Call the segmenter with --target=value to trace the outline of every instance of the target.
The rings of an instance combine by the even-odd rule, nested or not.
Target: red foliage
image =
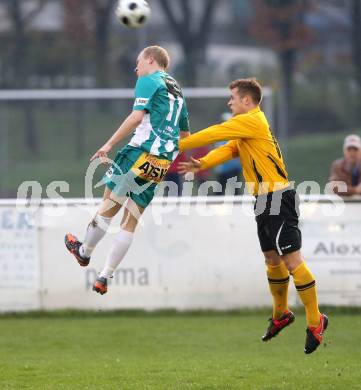
[[[250,33],[260,41],[278,51],[282,51],[301,48],[309,44],[314,38],[312,31],[304,22],[304,16],[307,11],[311,9],[312,5],[310,1],[301,0],[287,1],[288,0],[274,2],[267,0],[253,0],[254,15],[250,27]]]
[[[85,0],[64,0],[65,18],[64,28],[68,39],[72,41],[75,45],[82,44],[86,41],[88,42],[91,38],[92,34],[93,26],[91,15],[91,9],[89,6],[89,1]]]

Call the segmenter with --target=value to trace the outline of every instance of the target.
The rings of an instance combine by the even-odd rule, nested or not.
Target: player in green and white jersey
[[[129,144],[131,146],[139,148],[155,156],[161,156],[172,162],[178,154],[177,146],[180,134],[180,129],[188,131],[188,115],[184,99],[180,87],[174,79],[162,70],[157,70],[156,72],[139,77],[135,90],[135,101],[133,109],[147,112],[144,117],[141,125],[137,127],[134,135]]]
[[[65,239],[66,248],[74,255],[81,266],[88,266],[93,249],[104,235],[112,219],[124,204],[126,206],[120,230],[115,239],[103,269],[96,280],[93,289],[101,294],[107,293],[107,279],[111,277],[130,247],[139,218],[153,198],[155,189],[165,176],[169,167],[179,153],[178,146],[178,139],[189,135],[189,125],[187,108],[181,89],[175,79],[166,73],[169,63],[169,55],[164,48],[157,46],[151,46],[144,49],[137,58],[136,71],[138,78],[135,89],[135,99],[133,110],[113,135],[93,156],[91,160],[98,158],[105,160],[113,147],[135,130],[134,134],[128,145],[118,152],[113,163],[103,178],[106,185],[102,204],[96,215],[89,225],[82,243],[73,234],[66,234]]]

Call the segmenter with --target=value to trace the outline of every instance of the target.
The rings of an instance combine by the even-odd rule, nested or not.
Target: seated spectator
[[[343,151],[344,157],[333,162],[331,167],[330,182],[344,182],[346,185],[346,191],[342,191],[342,189],[338,188],[333,185],[332,189],[334,193],[345,196],[356,195],[361,195],[361,140],[359,136],[354,134],[346,137],[344,141]]]

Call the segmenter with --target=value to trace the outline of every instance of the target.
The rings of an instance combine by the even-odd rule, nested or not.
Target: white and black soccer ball
[[[140,28],[146,23],[150,16],[150,9],[149,5],[146,0],[119,0],[115,13],[118,20],[124,25],[128,27],[135,28]]]

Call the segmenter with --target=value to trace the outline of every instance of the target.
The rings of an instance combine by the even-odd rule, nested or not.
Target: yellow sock
[[[272,295],[273,299],[273,318],[277,319],[281,317],[284,312],[288,310],[288,293],[289,277],[289,273],[283,261],[279,265],[275,266],[267,265],[267,274],[270,291]]]
[[[303,262],[291,273],[293,277],[295,286],[301,300],[305,307],[307,324],[308,326],[315,327],[319,325],[320,319],[320,313],[318,308],[318,304],[316,287],[316,283],[313,275],[307,266],[305,262]]]

